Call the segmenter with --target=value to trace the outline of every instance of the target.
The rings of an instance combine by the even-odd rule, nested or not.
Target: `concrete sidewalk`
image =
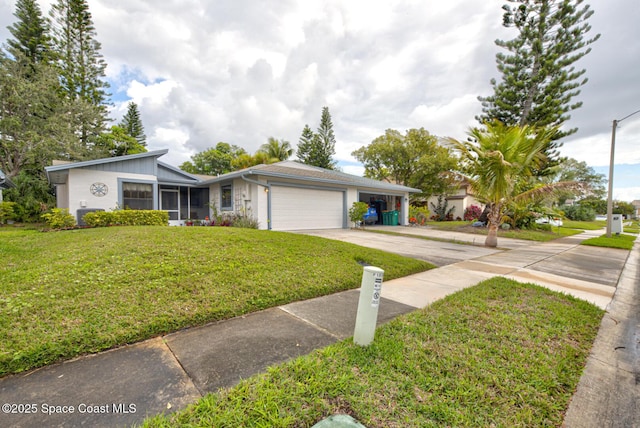
[[[620,277],[614,297],[604,316],[589,359],[565,417],[564,425],[569,428],[623,428],[640,426],[640,255],[640,242],[636,241]]]
[[[184,408],[206,393],[234,385],[243,378],[265,371],[267,367],[280,363],[349,337],[353,334],[359,290],[350,291],[290,304],[241,317],[179,332],[133,345],[0,379],[0,403],[14,404],[13,409],[23,414],[0,413],[0,426],[126,426],[143,421],[145,417]],[[445,248],[459,256],[442,258],[451,262],[440,268],[383,283],[378,322],[383,323],[485,279],[499,275],[522,281],[532,282],[588,300],[605,309],[610,303],[621,275],[637,285],[637,258],[625,268],[628,251],[582,247],[577,244],[590,234],[539,244],[513,242],[511,250],[500,251],[465,245],[446,244]],[[354,239],[361,239],[373,246],[380,245],[380,238],[388,248],[407,253],[426,240],[352,231]],[[420,247],[420,251],[443,252],[442,245],[431,248]],[[615,297],[633,299],[626,290]],[[604,413],[614,415],[614,410]]]

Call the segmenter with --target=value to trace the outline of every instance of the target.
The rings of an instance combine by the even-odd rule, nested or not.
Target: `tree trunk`
[[[491,204],[490,211],[488,217],[488,233],[487,237],[485,241],[485,246],[494,248],[497,247],[498,238],[497,236],[498,228],[500,224],[502,206],[501,202],[497,204]]]

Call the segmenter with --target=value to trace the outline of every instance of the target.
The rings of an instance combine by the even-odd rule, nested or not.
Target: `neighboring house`
[[[450,195],[445,196],[444,200],[447,202],[447,209],[451,209],[451,207],[456,207],[452,213],[453,219],[464,218],[465,210],[470,206],[475,205],[481,208],[484,208],[484,204],[478,201],[471,192],[471,186],[466,180],[462,180],[458,186],[457,191]],[[433,205],[437,207],[438,201],[438,195],[428,198],[427,207],[433,215]]]
[[[634,206],[634,218],[640,218],[640,200],[635,200],[630,203]]]
[[[399,207],[399,224],[408,225],[409,194],[420,190],[288,161],[260,165],[214,177],[206,177],[189,174],[158,160],[167,150],[159,151],[72,163],[58,163],[45,168],[49,181],[56,186],[57,207],[68,209],[79,221],[86,212],[97,209],[110,210],[117,208],[142,209],[159,209],[168,211],[171,225],[183,224],[186,219],[204,219],[213,215],[211,204],[221,213],[247,214],[257,219],[261,229],[288,230],[349,228],[348,210],[355,201],[383,201],[389,209]]]
[[[2,193],[4,189],[8,189],[16,186],[15,185],[5,174],[4,174],[2,170],[0,170],[0,202],[4,201],[3,200],[3,196]]]

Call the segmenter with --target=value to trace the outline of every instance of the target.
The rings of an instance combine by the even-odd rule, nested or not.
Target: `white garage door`
[[[342,191],[323,190],[278,186],[273,185],[271,189],[272,230],[279,230],[326,229],[343,227],[344,206]]]

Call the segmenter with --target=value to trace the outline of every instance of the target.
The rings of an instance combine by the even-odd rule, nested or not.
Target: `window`
[[[232,185],[228,184],[230,185],[225,185],[221,186],[221,209],[224,210],[231,210],[233,209],[232,192]]]
[[[142,183],[122,182],[123,202],[123,208],[127,209],[142,210],[153,210],[153,185],[149,183]]]

